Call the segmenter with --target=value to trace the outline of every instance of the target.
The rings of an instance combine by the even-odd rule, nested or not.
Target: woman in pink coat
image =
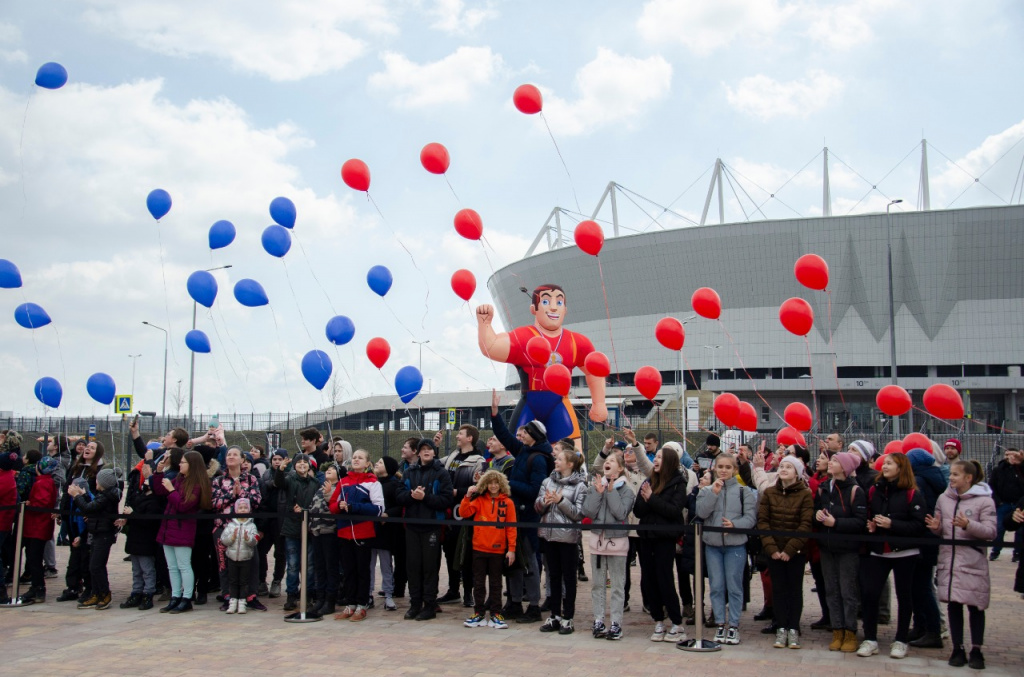
[[[959,460],[950,465],[949,487],[937,500],[934,516],[926,516],[927,527],[942,538],[960,540],[962,544],[940,545],[938,567],[938,594],[940,601],[947,602],[949,630],[954,647],[948,665],[960,667],[966,664],[975,669],[984,669],[984,660],[981,650],[983,643],[986,610],[990,600],[990,579],[986,548],[972,541],[990,541],[997,535],[996,511],[991,489],[983,481],[983,472],[979,462]],[[963,645],[963,606],[968,605],[972,649],[968,658]]]

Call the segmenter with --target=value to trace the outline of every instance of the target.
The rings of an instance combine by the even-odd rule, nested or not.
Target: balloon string
[[[811,354],[808,337],[804,334],[804,338],[808,360],[812,400],[814,407],[814,419],[818,424],[819,429],[823,429],[820,419],[818,408],[818,403],[817,399],[813,373],[813,365],[811,359]]]
[[[837,360],[833,345],[832,308],[831,290],[826,288],[827,299],[829,338],[829,351],[832,358],[834,375],[836,384],[836,389],[840,397],[844,411],[849,415],[849,408],[839,384]]]
[[[289,402],[289,411],[294,411],[294,405],[291,398],[287,375],[287,363],[283,341],[282,341],[279,327],[274,309],[268,304],[272,315],[281,355],[281,369],[287,397]]]
[[[412,411],[407,407],[403,410],[410,416],[412,423],[416,425],[416,430],[420,433],[420,437],[422,438],[426,437],[420,422]]]
[[[176,357],[176,353],[174,347],[173,332],[170,313],[169,311],[168,294],[164,258],[164,252],[162,244],[162,235],[160,227],[160,221],[157,219],[157,228],[159,251],[160,262],[163,285],[166,317],[168,334],[168,342],[170,346],[172,358],[176,367],[180,367]]]
[[[61,343],[60,334],[56,324],[54,323],[53,325],[58,347],[58,353],[61,364],[62,372],[64,380],[64,383],[69,383],[67,376],[66,369]]]
[[[446,173],[443,176],[448,186],[456,200],[460,205],[462,204],[460,199],[449,180]]]
[[[246,386],[248,382],[249,373],[247,368],[246,378],[244,382],[231,361],[229,353],[225,349],[224,356],[237,380],[242,384],[246,396],[253,411],[257,410],[249,394],[249,390]],[[207,311],[207,315],[213,327],[219,342],[223,346],[224,342],[211,309]],[[239,354],[242,359],[244,365],[244,359],[239,349]],[[226,324],[225,326],[225,334],[227,331]],[[238,348],[236,343],[236,349]]]
[[[769,409],[773,413],[780,419],[785,419],[770,404],[761,394],[753,383],[753,379],[745,365],[739,353],[733,338],[719,317],[719,323],[730,344],[733,349],[742,369],[747,377],[751,382],[751,386],[758,397]]]
[[[287,282],[292,294],[301,322],[314,349],[316,348],[315,342],[306,324],[297,295],[294,289],[286,263],[282,257],[281,261],[285,272]]]
[[[355,387],[353,378],[343,362],[340,352],[340,347],[334,344],[334,348],[340,369],[342,369],[349,384],[352,388],[353,393],[358,397],[363,397],[362,393]],[[342,390],[348,390],[347,386],[341,385]]]
[[[42,376],[40,358],[39,352],[34,333],[34,326],[30,330],[30,335],[33,345],[37,370],[36,377],[38,381]],[[24,286],[20,287],[23,303],[28,303],[28,299],[25,290]],[[30,319],[30,325],[32,324]]]
[[[307,264],[308,269],[316,283],[324,295],[334,315],[338,314],[332,302],[330,297],[321,283],[315,271],[316,269],[306,254],[304,247],[297,233],[293,233],[293,237],[298,244],[300,249]]]
[[[562,163],[564,169],[568,177],[578,212],[582,214],[583,212],[581,208],[571,174],[564,158],[559,148],[545,115],[540,111],[540,116],[543,121],[555,148],[557,154]]]
[[[422,270],[421,270],[411,252],[384,216],[379,207],[367,190],[366,192],[367,198],[376,210],[382,221],[389,229],[395,239],[405,251],[409,257],[413,265],[420,274],[423,279],[424,285],[426,291],[425,298],[425,311],[421,320],[421,328],[426,330],[425,321],[429,311],[429,303],[430,291],[429,280]]]
[[[27,125],[27,117],[30,104],[35,92],[35,88],[30,85],[29,95],[26,99],[26,104],[23,116],[23,120],[20,133],[18,155],[19,159],[21,184],[23,196],[23,201],[20,222],[24,222],[27,205],[27,189],[25,176],[24,163],[23,147],[25,132]]]
[[[245,383],[247,384],[251,374],[251,370],[245,357],[239,346],[231,334],[228,328],[228,324],[219,305],[217,309],[221,316],[221,321],[224,327],[224,332],[238,353],[246,372]],[[212,322],[212,310],[210,316]],[[215,324],[215,332],[217,328]]]

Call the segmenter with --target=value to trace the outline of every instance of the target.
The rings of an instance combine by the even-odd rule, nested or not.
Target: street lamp
[[[195,352],[191,350],[190,365],[189,405],[188,412],[188,429],[191,433],[193,426],[193,409]],[[197,304],[194,299],[193,306],[192,331],[196,329]],[[231,264],[205,270],[210,272],[232,268]]]
[[[712,351],[712,368],[709,375],[712,377],[708,380],[717,380],[717,371],[715,368],[715,360],[717,353],[717,349],[721,348],[721,345],[703,345],[704,348]],[[712,389],[712,406],[714,407],[716,396],[714,389]]]
[[[413,340],[411,343],[418,344],[419,350],[419,369],[422,374],[422,348],[423,344],[430,343],[430,340],[419,341]]]
[[[682,386],[683,377],[682,362],[682,348],[677,353],[677,357],[676,394],[679,401],[681,426],[685,429],[686,425],[686,412],[683,399],[684,390]],[[695,314],[681,320],[681,324],[684,325],[689,321],[695,318]]]
[[[169,335],[168,331],[147,321],[143,321],[142,324],[153,328],[162,331],[165,335],[164,367],[163,380],[163,392],[162,417],[166,419],[167,378],[168,360],[168,349]]]
[[[890,353],[891,383],[897,385],[896,341],[895,332],[895,317],[891,238],[891,213],[890,209],[892,205],[902,203],[903,199],[893,199],[886,205],[887,221],[887,267],[889,311]],[[899,428],[899,417],[893,417],[893,436],[898,437],[900,433]]]
[[[129,354],[128,357],[132,359],[133,363],[132,372],[132,387],[131,394],[134,399],[135,374],[136,359],[142,355],[140,354]]]

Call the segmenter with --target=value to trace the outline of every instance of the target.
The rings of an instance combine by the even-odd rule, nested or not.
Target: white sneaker
[[[877,641],[869,640],[863,640],[856,653],[861,657],[867,657],[878,654],[879,650]]]
[[[894,641],[891,646],[890,651],[890,658],[901,659],[906,657],[908,649],[908,644],[904,642]]]
[[[714,636],[714,641],[720,644],[724,643],[726,638],[726,630],[724,626],[718,626]]]
[[[661,642],[665,640],[665,635],[666,633],[664,625],[662,622],[657,622],[654,631],[649,639],[654,642]]]
[[[787,644],[787,630],[783,628],[778,628],[776,632],[775,640],[773,644],[773,648],[786,648]]]
[[[227,614],[234,614],[238,612],[238,600],[234,598],[230,598],[228,608],[226,611]]]
[[[726,634],[725,643],[729,645],[737,645],[740,643],[740,639],[739,635],[738,628],[733,627],[729,627]]]
[[[245,598],[241,598],[238,600],[237,611],[238,614],[247,614],[247,601]]]
[[[788,632],[788,649],[801,649],[800,640],[800,635],[798,629],[790,629]]]
[[[684,629],[674,623],[664,637],[664,641],[675,643],[686,639],[686,634]]]

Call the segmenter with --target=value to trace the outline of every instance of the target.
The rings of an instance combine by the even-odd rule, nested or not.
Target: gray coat
[[[226,547],[225,554],[228,559],[238,562],[248,561],[255,555],[257,546],[257,529],[252,519],[248,519],[244,522],[237,518],[233,518],[227,523],[221,535],[221,541]]]
[[[701,488],[696,498],[696,513],[706,526],[722,527],[724,518],[730,519],[736,529],[753,529],[757,522],[757,498],[753,492],[742,485],[734,477],[726,480],[720,493],[716,495],[710,486]],[[748,539],[745,534],[713,533],[705,531],[701,538],[706,545],[721,547],[745,545]]]
[[[604,539],[622,538],[628,535],[628,519],[631,514],[636,495],[624,477],[619,477],[612,486],[601,492],[591,489],[587,490],[583,505],[583,514],[597,524],[608,524],[621,523],[625,526],[621,529],[605,529],[600,532]],[[602,481],[599,476],[595,481]]]
[[[581,543],[581,533],[580,529],[558,528],[558,524],[568,524],[580,522],[583,517],[583,505],[587,490],[585,476],[580,472],[575,472],[564,478],[555,470],[549,477],[544,480],[534,506],[536,513],[540,516],[542,524],[551,526],[542,526],[538,531],[539,537],[552,542],[573,543]],[[544,505],[543,498],[546,491],[556,491],[561,493],[563,501],[552,505]]]

